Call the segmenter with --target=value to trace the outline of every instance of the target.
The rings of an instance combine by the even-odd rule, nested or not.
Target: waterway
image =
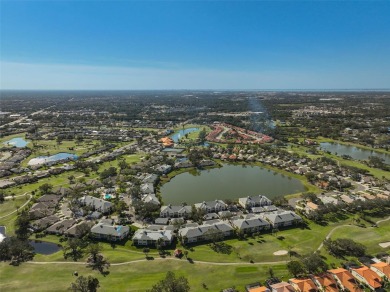
[[[343,155],[348,155],[354,159],[359,160],[367,160],[371,156],[375,156],[383,159],[386,164],[390,164],[390,155],[388,154],[382,153],[353,146],[341,144],[337,143],[324,142],[319,144],[322,150],[329,151],[334,154],[336,154],[340,156]]]
[[[195,127],[193,128],[189,128],[182,130],[180,130],[176,132],[172,135],[170,136],[172,140],[176,143],[178,142],[180,138],[181,138],[187,134],[194,132],[199,130],[200,129]]]
[[[160,190],[164,204],[180,204],[184,202],[190,204],[218,199],[235,199],[251,195],[264,195],[271,199],[278,196],[296,193],[306,191],[305,187],[298,179],[292,178],[259,166],[246,166],[225,164],[223,167],[184,173],[178,175],[171,179],[171,181],[161,186]]]
[[[60,153],[50,156],[41,156],[31,159],[28,163],[28,165],[36,165],[43,164],[49,162],[53,162],[65,159],[68,159],[73,160],[78,158],[78,156],[74,154],[68,153]]]
[[[18,138],[14,138],[5,142],[3,142],[3,144],[11,146],[14,146],[20,148],[26,147],[29,142],[22,138],[20,137],[16,137]]]
[[[54,243],[41,241],[35,240],[30,240],[29,242],[31,246],[33,246],[35,253],[46,255],[49,255],[59,251],[60,249],[61,251],[61,246]]]

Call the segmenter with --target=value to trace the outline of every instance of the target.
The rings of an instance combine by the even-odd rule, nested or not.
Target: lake
[[[41,241],[35,240],[30,240],[29,242],[34,248],[35,253],[46,255],[49,255],[59,251],[60,249],[61,251],[61,246],[54,243]]]
[[[265,195],[271,199],[278,196],[302,192],[306,190],[303,184],[297,179],[291,178],[258,166],[252,166],[232,165],[226,164],[221,168],[215,168],[206,170],[196,171],[195,175],[188,172],[180,174],[171,179],[171,181],[161,186],[160,190],[164,204],[180,204],[183,202],[190,204],[218,199],[234,199],[251,195]]]
[[[183,130],[179,130],[179,131],[174,133],[174,134],[170,136],[172,140],[176,143],[178,142],[180,138],[181,138],[187,134],[191,133],[192,132],[198,131],[200,129],[199,128],[194,128],[196,127],[192,128],[188,128]]]
[[[348,155],[354,159],[361,160],[367,160],[371,156],[375,156],[384,159],[384,160],[386,164],[390,164],[390,155],[388,154],[382,153],[353,146],[345,145],[337,143],[324,142],[319,144],[322,150],[329,151],[334,154],[337,153],[337,155],[341,156],[342,155]]]
[[[28,163],[28,165],[36,165],[43,164],[49,162],[53,162],[61,160],[68,159],[73,160],[78,158],[78,156],[74,154],[68,153],[60,153],[50,156],[41,156],[31,159]]]
[[[14,138],[5,142],[2,143],[4,144],[17,147],[20,148],[26,147],[29,142],[20,137],[16,137],[18,138]]]

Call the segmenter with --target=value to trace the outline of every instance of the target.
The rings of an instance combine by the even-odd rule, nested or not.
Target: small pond
[[[5,142],[2,143],[10,146],[14,146],[20,148],[26,147],[29,142],[24,139],[20,137],[16,137],[18,138],[14,138]]]
[[[176,133],[170,136],[172,140],[176,143],[178,142],[180,138],[181,138],[187,134],[188,134],[192,132],[198,131],[200,129],[195,127],[193,128],[189,128],[175,132]]]
[[[1,242],[5,239],[6,235],[6,230],[5,226],[0,226],[0,242]]]
[[[35,253],[46,255],[49,255],[59,251],[60,249],[61,251],[61,246],[57,244],[49,242],[40,241],[36,240],[30,240],[29,242],[34,248]]]
[[[190,204],[218,199],[235,199],[251,195],[265,195],[271,199],[279,196],[301,192],[306,190],[305,186],[297,179],[292,178],[259,166],[247,166],[226,164],[220,168],[216,168],[205,170],[182,173],[171,179],[171,181],[161,186],[160,190],[164,204],[180,204],[184,202]]]
[[[41,156],[31,159],[28,163],[28,165],[36,165],[43,164],[49,162],[53,162],[66,159],[73,160],[78,158],[78,156],[74,154],[68,153],[60,153],[50,156]]]
[[[320,148],[325,151],[330,151],[331,153],[339,155],[339,156],[344,155],[348,155],[354,159],[359,160],[367,160],[371,156],[375,156],[384,159],[385,164],[390,164],[390,155],[388,154],[382,153],[353,146],[340,144],[338,143],[322,142],[324,143],[320,143]]]

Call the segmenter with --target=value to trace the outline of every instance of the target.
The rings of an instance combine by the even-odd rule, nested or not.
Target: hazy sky
[[[0,0],[1,26],[0,61],[0,85],[2,89],[341,89],[390,88],[390,1],[187,1],[40,1]]]

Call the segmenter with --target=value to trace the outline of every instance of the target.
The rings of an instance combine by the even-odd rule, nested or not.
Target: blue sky
[[[1,6],[0,85],[2,89],[339,89],[390,88],[390,1],[124,1],[14,1],[0,0]]]

